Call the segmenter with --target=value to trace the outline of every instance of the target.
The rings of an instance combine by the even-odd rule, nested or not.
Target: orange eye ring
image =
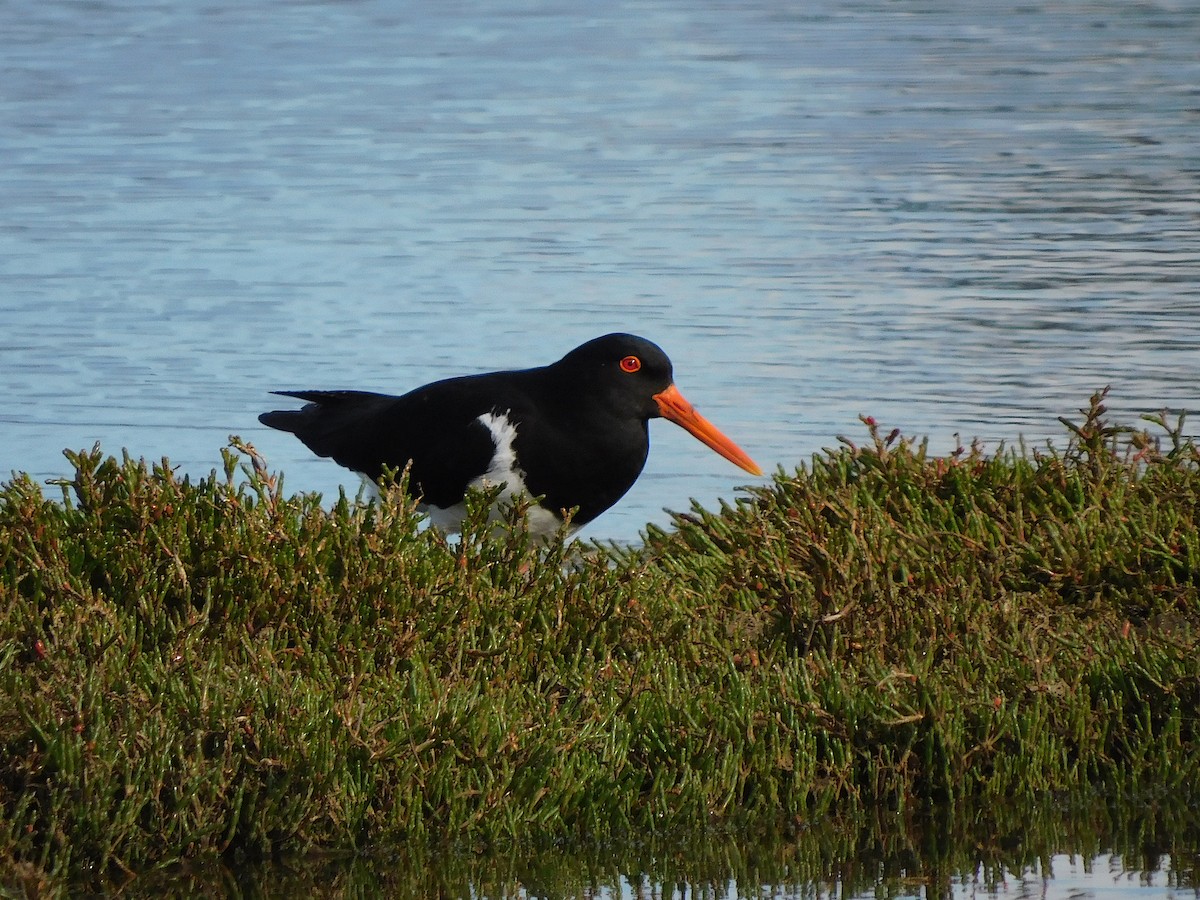
[[[642,366],[641,360],[637,356],[631,355],[622,358],[619,364],[621,369],[625,372],[630,374],[638,372]]]

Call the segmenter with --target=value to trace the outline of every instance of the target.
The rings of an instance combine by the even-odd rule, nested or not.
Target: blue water
[[[356,479],[255,421],[273,388],[360,388],[400,392],[445,375],[549,362],[580,341],[617,328],[644,334],[669,350],[682,392],[767,468],[796,466],[843,435],[861,437],[860,412],[951,449],[955,433],[991,441],[1062,436],[1059,422],[1101,385],[1113,385],[1112,407],[1127,419],[1162,407],[1200,409],[1200,16],[1192,0],[999,3],[651,0],[609,3],[189,2],[10,0],[0,4],[0,471],[20,470],[48,479],[67,471],[61,450],[95,443],[207,474],[230,433],[254,442],[294,490],[357,489]],[[583,534],[624,540],[695,498],[710,506],[751,479],[671,425],[653,424],[651,463],[630,495]]]

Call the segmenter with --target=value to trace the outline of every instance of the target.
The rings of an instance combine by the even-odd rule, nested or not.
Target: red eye
[[[639,371],[642,365],[641,360],[636,356],[631,355],[623,358],[619,364],[622,370],[627,373],[635,373]]]

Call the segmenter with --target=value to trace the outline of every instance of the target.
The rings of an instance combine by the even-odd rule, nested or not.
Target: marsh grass
[[[828,452],[732,505],[678,515],[671,531],[650,528],[644,547],[622,550],[530,542],[515,511],[510,528],[495,530],[480,496],[459,541],[417,528],[418,516],[397,488],[382,505],[287,494],[252,448],[234,440],[218,474],[193,482],[160,465],[90,451],[68,454],[76,477],[49,490],[20,475],[0,489],[0,865],[50,886],[102,882],[181,859],[219,854],[239,858],[393,845],[491,847],[554,840],[602,841],[723,825],[772,828],[881,807],[904,811],[1089,791],[1194,793],[1200,781],[1200,528],[1200,454],[1177,422],[1153,421],[1154,433],[1110,425],[1098,393],[1059,449],[960,450],[943,458],[866,420],[868,441]]]

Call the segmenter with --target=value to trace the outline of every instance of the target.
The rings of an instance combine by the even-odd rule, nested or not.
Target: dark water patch
[[[1041,806],[899,813],[882,809],[859,817],[798,822],[784,831],[747,833],[706,831],[668,836],[641,836],[610,844],[513,848],[389,848],[354,856],[306,856],[266,863],[215,861],[193,863],[141,876],[126,885],[120,895],[132,898],[214,896],[258,898],[367,896],[392,897],[812,897],[816,896],[962,898],[1118,896],[1153,900],[1200,895],[1200,835],[1193,812],[1169,798],[1051,799]]]

